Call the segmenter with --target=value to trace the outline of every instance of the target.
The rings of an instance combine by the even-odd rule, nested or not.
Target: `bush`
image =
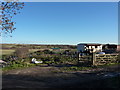
[[[28,57],[29,49],[27,47],[23,47],[21,48],[17,48],[15,51],[15,55],[19,58],[24,58]]]
[[[53,54],[55,53],[51,51],[46,49],[47,50],[43,50],[44,54]]]

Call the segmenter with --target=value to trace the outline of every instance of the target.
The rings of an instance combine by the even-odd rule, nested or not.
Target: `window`
[[[97,46],[94,47],[97,48]]]

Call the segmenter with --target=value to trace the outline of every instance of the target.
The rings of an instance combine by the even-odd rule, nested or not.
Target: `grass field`
[[[13,49],[0,49],[1,54],[4,55],[9,55],[13,53],[14,52],[16,51]]]
[[[9,55],[15,52],[15,49],[0,49],[0,54],[3,55]],[[42,49],[29,49],[30,54],[31,53],[39,50],[44,50]]]
[[[29,51],[30,53],[41,50],[45,50],[43,49],[29,49]]]
[[[0,54],[3,55],[9,55],[15,52],[15,49],[0,49]],[[29,49],[29,53],[36,52],[34,51],[45,50],[43,49]],[[65,50],[66,49],[62,49],[60,50],[61,52]],[[74,49],[72,50],[70,51],[77,51]],[[51,50],[53,49],[48,49]]]

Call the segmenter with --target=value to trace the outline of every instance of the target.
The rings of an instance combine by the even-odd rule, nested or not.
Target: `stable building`
[[[103,50],[104,52],[109,54],[114,53],[116,53],[117,49],[119,49],[118,45],[114,44],[106,44],[104,45],[103,46]]]
[[[92,43],[91,44],[85,43],[81,43],[77,45],[77,49],[79,53],[87,53],[100,52],[102,51],[102,44],[98,44]]]

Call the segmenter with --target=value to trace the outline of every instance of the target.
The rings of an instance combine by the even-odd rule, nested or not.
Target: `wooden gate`
[[[81,66],[88,66],[92,65],[92,59],[93,59],[92,55],[87,55],[81,56],[79,53],[78,58],[78,64]]]
[[[90,55],[79,56],[81,55],[79,53],[78,57],[78,61],[79,65],[101,65],[113,63],[117,63],[120,62],[120,57],[119,59],[120,56],[117,54],[97,54],[93,53]]]
[[[114,63],[118,63],[119,61],[118,54],[105,54],[101,55],[97,54],[94,56],[96,57],[94,61],[95,63],[93,64],[98,65],[100,65]]]

